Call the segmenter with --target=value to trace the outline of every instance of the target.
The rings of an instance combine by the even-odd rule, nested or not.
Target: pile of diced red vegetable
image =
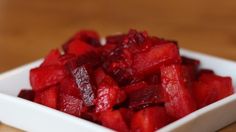
[[[56,49],[52,50],[45,58],[42,64],[38,67],[30,70],[30,82],[33,90],[22,89],[18,96],[35,102],[61,111],[102,125],[115,130],[126,132],[130,131],[139,132],[152,132],[170,123],[183,117],[196,110],[232,94],[233,94],[233,89],[231,77],[224,77],[216,75],[212,70],[204,69],[199,69],[200,62],[197,60],[180,56],[177,42],[163,39],[155,36],[150,36],[145,32],[139,32],[135,30],[130,30],[127,34],[123,34],[107,36],[105,44],[101,44],[99,35],[94,31],[83,30],[79,32],[62,46],[63,51]]]

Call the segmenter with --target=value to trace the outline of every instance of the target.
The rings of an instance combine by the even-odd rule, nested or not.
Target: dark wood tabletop
[[[101,0],[98,1],[86,0],[61,0],[57,1],[53,0],[42,0],[38,1],[26,0],[22,1],[16,0],[0,0],[0,73],[29,62],[33,61],[46,55],[50,49],[58,47],[77,31],[81,29],[93,29],[98,31],[102,36],[113,33],[120,32],[126,32],[131,28],[142,30],[147,30],[150,34],[175,40],[179,42],[180,47],[221,57],[236,61],[236,0],[221,1],[217,0],[180,0],[176,1],[170,0],[159,1],[155,0],[139,0],[133,1],[121,0],[117,1]],[[21,131],[2,124],[0,127],[0,131],[16,132]],[[222,131],[236,131],[236,123],[221,130]]]

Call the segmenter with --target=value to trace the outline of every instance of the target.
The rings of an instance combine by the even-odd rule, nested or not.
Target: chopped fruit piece
[[[85,42],[91,45],[96,47],[100,47],[101,46],[100,41],[100,39],[98,33],[94,31],[90,30],[82,30],[76,34],[76,38],[80,39]]]
[[[74,78],[70,76],[68,76],[64,78],[60,83],[60,93],[67,94],[75,97],[80,98],[81,94],[80,96],[80,91],[76,83]]]
[[[189,91],[184,82],[184,80],[182,72],[181,65],[169,65],[171,66],[161,67],[161,78],[163,91],[164,95],[165,103],[165,107],[167,111],[167,113],[177,119],[178,119],[185,116],[190,113],[196,110],[196,105]]]
[[[233,94],[234,91],[233,90],[232,81],[230,77],[221,77],[214,74],[210,72],[205,72],[200,75],[199,80],[195,83],[193,91],[196,100],[199,108],[201,108],[205,106],[215,102],[232,94]]]
[[[58,109],[63,112],[79,117],[80,117],[81,113],[86,110],[85,109],[83,106],[83,101],[80,99],[70,95],[66,94],[62,94],[64,93],[60,94],[59,99],[59,106],[58,104],[59,108]]]
[[[162,101],[160,97],[160,94],[158,89],[161,89],[156,85],[149,85],[144,82],[138,82],[140,83],[133,84],[129,86],[127,86],[124,90],[126,91],[128,98],[128,104],[129,108],[136,109],[137,109],[151,105],[162,103]]]
[[[120,132],[128,132],[129,130],[127,125],[123,117],[122,116],[121,112],[119,110],[116,110],[112,111],[106,111],[101,113],[99,118],[101,122],[102,125],[109,128],[113,129]]]
[[[58,95],[58,88],[57,86],[54,86],[50,87],[44,90],[45,91],[36,92],[35,95],[34,102],[47,106],[52,108],[57,109],[57,107],[58,99],[57,101]]]
[[[105,73],[102,68],[98,68],[97,70],[96,68],[94,75],[95,73],[95,79],[97,86],[100,84],[107,75]]]
[[[196,80],[196,78],[198,70],[200,63],[200,61],[185,57],[181,57],[182,61],[182,69],[183,73],[184,81],[190,89],[192,86],[192,82]]]
[[[90,77],[88,69],[85,65],[83,65],[78,67],[74,70],[73,71],[73,75],[75,79],[77,85],[80,91],[81,97],[84,102],[86,106],[91,106],[93,105],[93,101],[95,96],[94,91],[94,85],[92,83],[91,77]]]
[[[139,111],[134,114],[131,123],[131,131],[134,132],[152,132],[168,124],[174,120],[169,116],[168,115],[163,107],[159,107],[155,106],[157,107],[150,107],[144,108],[144,109]]]
[[[77,56],[80,56],[90,52],[92,52],[96,50],[95,47],[92,46],[80,40],[75,40],[71,42],[68,46],[68,50],[66,52],[69,54],[73,54]]]
[[[165,65],[171,64],[180,63],[181,59],[180,58],[178,49],[176,45],[171,43],[166,43],[168,44],[155,45],[157,46],[152,47],[149,51],[138,54],[135,57],[134,55],[133,68],[137,70],[136,71],[139,76],[141,76],[158,72],[160,66]]]
[[[22,89],[18,95],[18,97],[31,101],[35,100],[34,99],[34,91],[33,90],[23,89]]]
[[[124,34],[117,34],[119,35],[115,35],[107,36],[106,39],[106,43],[107,45],[112,44],[121,44],[123,41],[126,35]]]
[[[54,65],[58,65],[58,63],[59,65],[58,60],[61,55],[59,50],[57,49],[53,49],[55,50],[51,50],[49,54],[45,57],[44,62],[40,65],[43,66]]]
[[[101,64],[101,59],[99,54],[95,52],[90,52],[88,53],[87,53],[79,57],[78,58],[77,64],[80,66],[81,65],[88,65],[95,69]]]
[[[119,110],[122,115],[123,118],[127,125],[130,126],[132,118],[134,114],[134,113],[131,109],[125,108],[120,108]]]
[[[45,89],[49,86],[55,85],[56,84],[60,82],[67,74],[67,73],[66,69],[62,66],[56,66],[52,65],[54,66],[49,66],[41,67],[33,69],[30,70],[30,82],[32,87],[34,91],[37,91]]]
[[[112,79],[108,76],[106,76],[98,86],[97,93],[97,98],[95,99],[95,103],[96,107],[95,110],[96,112],[100,112],[108,110],[113,108],[114,105],[122,103],[125,100],[126,96],[123,90],[120,89]]]

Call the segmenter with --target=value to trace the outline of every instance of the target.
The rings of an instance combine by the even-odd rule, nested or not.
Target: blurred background
[[[230,0],[224,1],[218,0],[158,0],[137,0],[133,1],[121,0],[117,1],[107,0],[101,0],[97,1],[91,0],[42,0],[38,1],[28,0],[21,1],[17,0],[0,0],[0,73],[26,63],[33,61],[46,55],[50,49],[58,47],[77,31],[81,29],[93,29],[99,32],[103,36],[118,32],[126,32],[131,28],[142,30],[147,30],[150,34],[179,41],[180,47],[213,55],[233,60],[236,60],[236,0]],[[0,130],[9,130],[8,127],[0,126]]]

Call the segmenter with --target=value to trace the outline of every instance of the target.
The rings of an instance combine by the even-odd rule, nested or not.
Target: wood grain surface
[[[96,29],[102,36],[109,34],[119,32],[126,32],[129,28],[134,28],[142,30],[147,30],[150,34],[172,39],[178,40],[180,47],[213,55],[233,60],[236,60],[236,0],[230,0],[225,1],[215,0],[164,0],[160,1],[156,0],[138,0],[134,1],[120,0],[118,1],[104,0],[95,1],[91,0],[57,0],[42,0],[38,1],[26,0],[22,1],[16,0],[0,0],[0,73],[18,66],[32,61],[42,57],[51,49],[58,47],[77,31],[81,29]],[[15,132],[21,131],[4,125],[0,125],[0,131]],[[222,131],[236,131],[236,125],[234,124],[221,130]]]

